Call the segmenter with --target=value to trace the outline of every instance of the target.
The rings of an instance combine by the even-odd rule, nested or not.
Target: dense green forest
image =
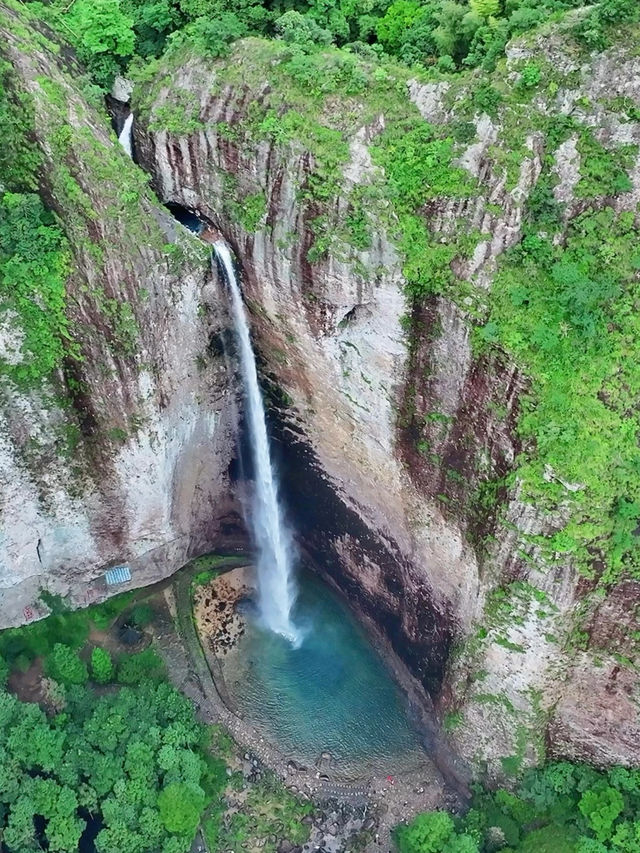
[[[40,850],[44,842],[51,851],[77,851],[81,837],[94,841],[98,853],[159,851],[181,853],[189,848],[204,809],[220,792],[227,781],[225,761],[209,752],[210,733],[195,720],[193,705],[167,683],[163,663],[151,648],[115,660],[102,646],[87,647],[89,629],[105,629],[131,596],[121,597],[91,611],[68,612],[57,606],[55,615],[27,627],[0,632],[0,836],[5,848],[14,853]],[[9,672],[23,673],[40,660],[44,669],[43,707],[21,701],[5,689]]]
[[[217,726],[207,726],[197,721],[193,704],[169,684],[164,663],[152,647],[114,655],[90,639],[97,632],[102,639],[118,636],[113,624],[126,608],[126,622],[139,631],[155,617],[150,604],[131,604],[132,593],[127,593],[85,610],[69,611],[55,598],[44,596],[55,611],[47,619],[0,633],[0,847],[8,853],[28,853],[45,849],[67,853],[80,850],[101,853],[187,853],[200,824],[209,848],[239,851],[250,837],[266,837],[276,833],[304,842],[309,830],[299,821],[311,808],[290,795],[269,775],[247,795],[246,813],[238,808],[224,821],[224,794],[227,787],[244,788],[243,776],[227,768],[234,742]],[[22,700],[7,688],[22,691],[29,685],[38,692],[39,704]]]
[[[432,812],[421,815],[408,825],[399,827],[396,836],[400,853],[490,853],[500,850],[505,853],[638,853],[640,847],[640,771],[616,767],[604,773],[586,765],[557,762],[524,774],[515,792],[504,790],[490,791],[476,790],[471,808],[462,818],[455,818],[444,812]]]
[[[198,46],[211,56],[222,55],[230,42],[247,35],[281,38],[303,54],[333,44],[369,58],[391,57],[411,66],[436,67],[443,71],[477,67],[492,69],[503,54],[508,40],[572,9],[590,7],[576,17],[575,33],[590,49],[607,46],[607,26],[637,20],[640,14],[636,0],[603,0],[594,6],[584,0],[399,0],[229,0],[74,0],[55,0],[42,6],[41,15],[75,43],[78,53],[100,85],[108,86],[117,72],[126,70],[132,59],[155,57],[184,43]],[[41,5],[31,2],[32,9]]]

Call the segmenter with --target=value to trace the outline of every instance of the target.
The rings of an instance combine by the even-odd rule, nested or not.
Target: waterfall
[[[119,135],[118,140],[129,157],[132,157],[132,135],[133,113],[130,113],[125,120],[123,127]]]
[[[231,312],[238,344],[246,404],[246,416],[255,474],[255,485],[250,522],[257,550],[257,572],[258,600],[261,617],[268,628],[286,637],[296,644],[299,640],[298,633],[293,623],[291,613],[295,600],[295,586],[293,581],[291,560],[292,546],[290,534],[283,522],[275,473],[271,462],[262,395],[259,387],[255,357],[251,344],[249,326],[239,285],[236,279],[232,256],[226,244],[217,240],[214,244],[216,254],[223,267],[231,298]]]

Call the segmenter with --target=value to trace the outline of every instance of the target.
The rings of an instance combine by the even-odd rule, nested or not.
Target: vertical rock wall
[[[120,149],[100,105],[89,104],[79,89],[79,69],[56,55],[55,45],[35,30],[22,28],[14,12],[6,9],[0,30],[3,58],[12,65],[12,97],[26,98],[41,162],[39,173],[40,192],[58,217],[72,250],[72,270],[67,281],[65,310],[79,357],[69,357],[36,387],[19,387],[4,375],[0,391],[0,628],[45,615],[41,589],[65,596],[71,605],[85,604],[127,587],[106,588],[104,571],[115,564],[128,566],[134,587],[153,582],[175,571],[191,556],[221,544],[239,528],[227,473],[235,446],[234,394],[222,357],[209,350],[210,338],[226,323],[223,300],[215,289],[205,306],[201,291],[211,281],[208,251],[162,209],[147,188],[145,176]],[[20,318],[0,310],[0,350],[19,360]]]
[[[499,255],[520,240],[524,201],[539,178],[545,153],[541,134],[528,135],[513,184],[495,163],[502,130],[486,115],[476,115],[476,138],[459,156],[458,164],[479,182],[480,191],[470,200],[435,200],[425,212],[432,232],[445,236],[463,230],[480,234],[472,252],[453,259],[450,269],[460,281],[473,281],[474,295],[461,304],[437,295],[415,306],[407,302],[400,262],[384,216],[377,220],[366,250],[335,240],[327,254],[314,252],[327,221],[338,231],[357,190],[375,185],[381,175],[369,149],[387,123],[383,111],[359,126],[353,117],[359,109],[327,97],[321,121],[340,131],[349,148],[336,196],[319,205],[309,190],[322,165],[303,140],[285,141],[252,131],[260,117],[286,113],[286,95],[263,82],[272,72],[259,71],[261,44],[250,41],[238,48],[226,67],[189,59],[171,70],[171,88],[159,77],[139,98],[138,148],[161,198],[197,210],[219,228],[236,252],[266,374],[274,380],[282,463],[302,541],[357,609],[372,617],[441,709],[459,721],[451,737],[462,754],[500,778],[508,769],[539,760],[546,748],[558,755],[637,763],[640,757],[627,732],[638,730],[637,704],[626,697],[635,690],[636,676],[630,667],[598,666],[602,654],[611,662],[612,648],[578,653],[574,637],[593,606],[590,589],[569,562],[546,567],[529,543],[562,527],[567,518],[522,501],[517,481],[507,478],[523,448],[516,427],[527,378],[504,356],[475,354],[471,341],[471,307],[491,284]],[[455,120],[456,97],[446,84],[408,82],[407,97],[431,124]],[[580,72],[586,88],[601,77],[601,65],[616,65],[616,80],[635,74],[635,58],[602,56]],[[627,708],[618,722],[610,713],[596,729],[588,723],[612,694],[611,707]],[[163,113],[178,107],[185,112],[184,129],[163,126]],[[264,198],[264,210],[253,224],[243,219],[249,200]],[[556,96],[559,105],[579,100],[581,89]],[[572,181],[557,152],[561,181]],[[599,621],[621,617],[616,606]]]

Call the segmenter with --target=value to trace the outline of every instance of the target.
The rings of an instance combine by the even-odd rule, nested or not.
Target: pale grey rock
[[[227,468],[235,451],[236,390],[231,384],[222,359],[206,359],[209,335],[227,323],[223,293],[213,296],[209,270],[197,241],[171,219],[149,193],[141,193],[133,234],[127,232],[126,219],[113,212],[112,188],[91,175],[91,165],[72,139],[66,162],[92,207],[94,242],[77,240],[77,221],[67,229],[76,262],[66,287],[71,325],[83,358],[68,368],[71,380],[59,371],[33,391],[20,390],[4,379],[0,401],[0,627],[18,624],[47,614],[39,595],[43,589],[64,596],[70,605],[85,605],[128,587],[106,587],[104,571],[115,563],[130,567],[132,587],[158,581],[219,540],[220,519],[234,509]],[[118,149],[106,121],[87,104],[51,54],[24,51],[10,31],[3,36],[21,86],[34,98],[37,140],[43,152],[43,175],[58,164],[48,146],[50,102],[39,85],[42,74],[62,87],[71,124],[93,134],[97,143],[119,160],[123,174],[137,169]],[[103,311],[107,296],[111,306],[129,305],[135,345],[128,350],[111,329]],[[21,336],[14,317],[4,313],[0,330],[0,357],[15,363]],[[210,309],[206,318],[200,310],[202,289],[207,285]],[[170,260],[164,244],[171,240],[180,260]],[[64,225],[70,212],[62,205],[57,211]],[[75,444],[65,449],[68,436]]]
[[[553,189],[555,199],[560,203],[571,204],[574,199],[574,190],[580,178],[580,155],[577,149],[577,137],[573,135],[560,145],[554,154],[554,164],[552,169],[558,177],[558,182]]]
[[[227,146],[216,134],[215,121],[240,121],[254,93],[223,88],[201,102],[207,127],[188,138],[157,131],[144,137],[143,156],[164,199],[201,209],[222,231],[238,253],[249,305],[258,306],[252,317],[256,336],[271,371],[288,394],[296,429],[314,454],[323,477],[381,548],[392,544],[396,562],[382,561],[363,549],[361,538],[345,533],[327,544],[338,557],[342,581],[382,613],[394,613],[406,648],[428,631],[433,607],[444,621],[450,613],[460,637],[472,637],[484,620],[485,606],[492,590],[517,578],[544,595],[543,603],[533,595],[517,601],[517,622],[489,625],[487,641],[450,663],[445,689],[462,711],[463,722],[453,735],[457,749],[470,761],[481,755],[495,779],[502,779],[501,759],[521,752],[524,766],[540,760],[537,748],[546,735],[547,713],[569,701],[572,663],[564,642],[572,629],[582,580],[566,558],[545,559],[531,538],[560,530],[569,519],[568,508],[550,514],[528,502],[517,484],[509,494],[500,531],[481,567],[461,523],[441,510],[433,495],[417,482],[399,447],[398,412],[404,383],[411,382],[408,343],[402,321],[406,309],[400,260],[382,223],[375,228],[371,247],[364,252],[338,245],[327,258],[309,265],[303,253],[309,236],[297,190],[311,165],[305,153],[292,149],[287,157],[264,141],[252,150],[240,149],[230,157]],[[438,200],[429,211],[429,224],[435,234],[454,234],[462,222],[482,235],[470,257],[452,262],[453,273],[474,283],[479,297],[491,286],[500,254],[519,242],[526,199],[539,178],[546,152],[544,135],[534,131],[529,137],[514,187],[492,163],[492,148],[502,144],[499,124],[484,114],[476,118],[477,139],[460,154],[458,163],[481,182],[476,198]],[[452,452],[460,450],[453,433],[463,417],[474,417],[477,389],[485,381],[470,346],[470,325],[464,309],[441,297],[433,301],[431,322],[440,330],[422,343],[427,371],[417,374],[417,409],[444,417],[438,441]],[[245,192],[264,191],[267,201],[266,227],[252,235],[221,217],[217,208],[225,171],[233,171]],[[366,148],[385,121],[378,117],[374,127],[360,127],[348,141],[351,157],[345,168],[345,193],[353,186],[376,180],[376,171]],[[505,424],[490,418],[477,449],[478,470],[491,471],[496,451],[509,464],[520,450]],[[577,736],[580,715],[589,716],[592,709],[586,696],[556,719],[564,721],[556,752],[569,758],[581,755],[592,735]],[[410,96],[427,121],[446,120],[440,87],[410,83]],[[500,376],[491,374],[488,383],[505,390],[501,401],[509,418],[527,385],[513,364],[505,366]],[[571,207],[578,166],[571,141],[555,153],[562,197]],[[607,737],[613,738],[608,761],[627,750],[621,730],[611,726],[597,751],[602,761]],[[180,70],[180,85],[200,97],[199,69],[188,65]],[[584,665],[600,691],[602,677],[591,657]],[[347,200],[343,194],[335,200],[336,212],[344,211]],[[170,90],[159,91],[157,107],[169,101]],[[484,672],[482,681],[473,681],[474,672]],[[570,59],[562,70],[577,70]],[[511,54],[519,62],[531,54]]]
[[[25,337],[24,331],[19,323],[19,319],[17,313],[12,310],[6,310],[0,317],[0,360],[10,365],[14,366],[21,363],[24,359],[22,348]]]
[[[446,81],[441,81],[434,83],[430,83],[420,84],[416,79],[410,79],[407,84],[410,99],[415,104],[423,118],[427,121],[435,124],[439,124],[446,120],[447,112],[444,106],[443,99],[446,93],[450,88],[450,83]]]
[[[127,104],[130,101],[134,86],[134,83],[130,79],[117,75],[113,82],[110,94],[116,100]]]

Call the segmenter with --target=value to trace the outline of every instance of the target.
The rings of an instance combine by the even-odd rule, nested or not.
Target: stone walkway
[[[221,723],[241,748],[277,774],[291,791],[318,804],[345,805],[368,810],[371,841],[365,848],[366,853],[385,853],[391,849],[391,831],[397,823],[409,820],[418,812],[438,808],[454,808],[459,804],[454,794],[448,792],[435,767],[425,758],[425,765],[420,769],[387,777],[374,777],[350,783],[331,777],[331,772],[302,767],[281,753],[247,722],[234,714],[221,697],[201,646],[191,615],[191,573],[181,571],[172,586],[164,590],[166,605],[155,621],[154,643],[167,664],[170,680],[197,705],[199,718],[205,723]],[[349,839],[326,838],[318,840],[318,833],[314,833],[311,843],[305,846],[305,853],[332,848],[331,853],[349,849]]]

